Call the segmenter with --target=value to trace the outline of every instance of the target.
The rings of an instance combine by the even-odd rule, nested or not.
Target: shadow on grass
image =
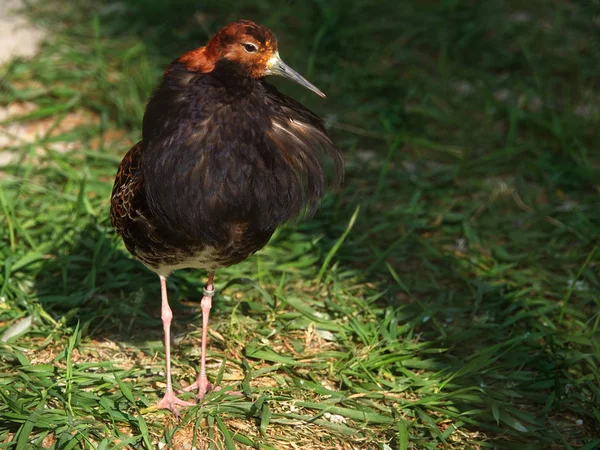
[[[87,326],[83,333],[98,337],[111,336],[117,340],[127,336],[135,337],[141,330],[161,330],[160,322],[156,322],[155,312],[160,310],[160,295],[158,277],[146,271],[124,251],[116,247],[117,241],[116,236],[90,217],[89,223],[78,234],[79,238],[66,247],[62,247],[56,257],[48,261],[35,283],[40,301],[46,310],[53,312],[58,317],[66,312],[69,316],[69,323],[79,321]],[[158,301],[151,302],[152,297],[157,297]]]

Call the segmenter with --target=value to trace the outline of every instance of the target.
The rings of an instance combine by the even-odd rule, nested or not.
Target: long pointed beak
[[[284,62],[281,59],[278,52],[275,52],[267,63],[267,75],[279,75],[290,79],[314,92],[323,98],[327,97],[324,93],[294,70]]]

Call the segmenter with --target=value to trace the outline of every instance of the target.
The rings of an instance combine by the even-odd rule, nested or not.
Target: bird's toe
[[[172,391],[166,393],[164,397],[156,404],[155,409],[167,409],[171,411],[176,418],[180,417],[178,405],[180,407],[194,406],[194,403],[182,400],[175,396],[175,395]]]
[[[188,386],[184,388],[181,392],[197,391],[196,400],[201,401],[210,391],[217,391],[221,388],[215,386],[211,383],[210,383],[206,377],[198,376],[197,381]]]

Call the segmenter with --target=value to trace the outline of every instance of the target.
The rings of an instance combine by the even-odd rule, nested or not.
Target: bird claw
[[[184,407],[196,405],[194,403],[182,400],[175,396],[175,395],[172,391],[168,391],[165,395],[155,406],[153,409],[167,409],[171,411],[176,418],[180,417],[179,409],[176,407],[179,406]]]
[[[194,390],[198,391],[196,398],[200,402],[208,393],[212,391],[217,391],[221,389],[215,386],[211,383],[210,383],[206,377],[198,377],[197,381],[182,390],[184,392],[189,392]]]

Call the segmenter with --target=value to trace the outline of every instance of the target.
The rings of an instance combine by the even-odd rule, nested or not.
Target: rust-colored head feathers
[[[278,51],[277,40],[274,34],[267,28],[248,20],[241,20],[227,25],[220,29],[204,47],[185,53],[178,61],[184,63],[190,71],[199,71],[205,73],[212,71],[217,61],[224,59],[238,63],[245,71],[249,77],[260,78],[268,74],[268,62]]]
[[[258,79],[268,75],[279,75],[289,78],[325,98],[322,92],[282,61],[279,55],[277,39],[271,30],[265,27],[248,20],[240,20],[222,27],[205,46],[188,52],[181,56],[177,61],[184,64],[188,71],[206,73],[212,72],[219,61],[224,60],[234,63],[239,71],[249,78]]]

